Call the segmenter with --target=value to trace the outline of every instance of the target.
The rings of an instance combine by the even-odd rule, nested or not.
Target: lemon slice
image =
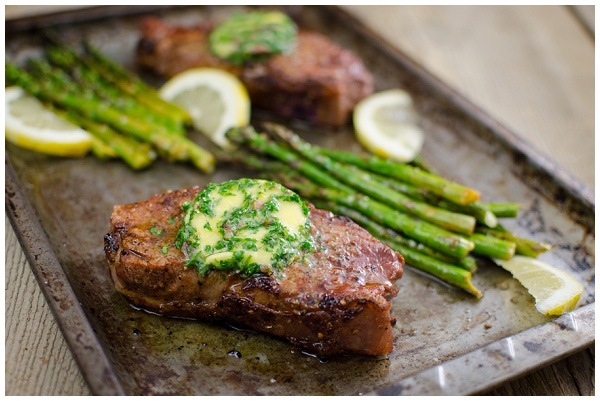
[[[423,131],[418,125],[418,116],[414,108],[411,96],[405,91],[398,89],[392,89],[373,94],[360,101],[355,107],[353,114],[353,121],[357,139],[361,145],[374,154],[404,163],[413,160],[421,151],[425,136]]]
[[[88,132],[72,124],[45,107],[38,99],[28,94],[21,87],[7,87],[5,91],[5,136],[7,140],[20,147],[39,152],[52,155],[70,157],[82,157],[90,150],[92,143],[92,137]]]
[[[160,88],[159,93],[163,99],[177,104],[187,110],[193,120],[194,127],[209,138],[216,144],[224,149],[233,147],[224,134],[229,128],[247,125],[250,120],[250,100],[245,87],[237,77],[223,70],[212,68],[194,68],[185,71],[173,77]]]
[[[548,316],[556,315],[560,315],[574,309],[583,291],[584,287],[569,274],[550,265],[540,260],[529,257],[521,256],[515,256],[508,260],[496,260],[495,262],[511,273],[529,292],[535,298],[537,310]]]

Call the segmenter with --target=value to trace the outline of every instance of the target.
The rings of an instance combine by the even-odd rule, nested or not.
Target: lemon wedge
[[[584,287],[569,274],[540,260],[529,257],[521,256],[515,256],[508,260],[496,260],[495,262],[511,273],[528,291],[535,299],[538,311],[548,316],[553,316],[561,315],[574,309],[583,291]]]
[[[20,147],[46,154],[67,157],[82,157],[91,149],[92,138],[89,133],[64,119],[45,107],[38,99],[28,94],[22,88],[13,86],[5,88],[5,136],[7,140]]]
[[[413,106],[412,98],[406,91],[399,89],[392,89],[375,93],[361,100],[355,107],[353,114],[353,120],[357,141],[369,151],[377,155],[404,163],[409,162],[421,152],[425,136],[422,130],[418,125],[418,116]]]
[[[222,148],[231,148],[232,146],[225,136],[225,132],[230,128],[247,125],[250,120],[250,100],[246,89],[241,81],[233,75],[223,70],[212,68],[194,68],[185,71],[171,78],[159,89],[159,94],[163,99],[174,103],[185,109],[192,117],[194,128],[201,132]]]

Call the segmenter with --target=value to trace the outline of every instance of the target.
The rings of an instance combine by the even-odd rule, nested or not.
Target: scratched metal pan
[[[53,158],[6,145],[6,209],[37,279],[76,360],[93,394],[158,395],[404,395],[475,394],[591,345],[595,337],[594,201],[593,193],[430,74],[337,8],[305,7],[293,9],[300,25],[320,31],[361,56],[375,76],[377,89],[404,87],[413,94],[428,135],[423,154],[434,167],[456,180],[480,190],[485,200],[521,202],[521,217],[504,223],[517,234],[554,244],[555,249],[541,258],[573,274],[586,287],[576,310],[556,319],[539,314],[526,290],[506,272],[483,259],[473,281],[485,293],[481,301],[408,269],[397,285],[400,293],[393,302],[395,348],[389,355],[378,358],[347,356],[321,361],[276,338],[215,323],[162,317],[132,308],[114,288],[103,253],[103,236],[108,230],[112,205],[142,200],[162,191],[244,176],[244,172],[220,167],[213,176],[203,175],[189,166],[159,162],[144,172],[134,172],[118,161],[100,161],[90,157],[77,160]],[[226,16],[237,9],[229,7],[197,7],[154,10],[122,8],[93,8],[81,13],[62,14],[7,23],[6,58],[19,62],[41,53],[40,28],[53,25],[68,41],[86,37],[119,62],[135,70],[134,53],[140,19],[149,12],[171,22],[186,24]],[[311,141],[333,147],[359,150],[349,126],[334,133],[290,123]],[[157,85],[161,83],[154,77],[143,75]]]

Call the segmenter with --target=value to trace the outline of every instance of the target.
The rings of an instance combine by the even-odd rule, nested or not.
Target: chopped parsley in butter
[[[189,259],[187,266],[196,266],[202,276],[212,269],[235,272],[247,276],[263,274],[276,274],[292,263],[303,258],[305,254],[314,250],[315,246],[310,230],[309,209],[297,194],[275,182],[253,179],[241,179],[218,184],[210,184],[196,196],[194,200],[183,204],[185,214],[182,226],[177,235],[176,245],[185,252]]]

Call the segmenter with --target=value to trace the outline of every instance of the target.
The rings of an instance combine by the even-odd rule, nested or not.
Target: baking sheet
[[[241,395],[472,394],[582,348],[594,342],[594,256],[594,205],[592,193],[440,82],[335,7],[297,7],[292,10],[302,25],[325,33],[335,41],[359,53],[375,76],[377,90],[402,86],[412,93],[428,134],[423,154],[439,171],[448,172],[447,176],[480,190],[485,200],[504,200],[522,203],[521,216],[504,224],[519,235],[555,244],[555,250],[540,257],[576,276],[586,287],[577,310],[554,320],[537,313],[532,298],[509,274],[483,259],[474,280],[485,295],[480,301],[408,269],[397,285],[401,291],[391,307],[396,318],[394,352],[384,357],[338,357],[325,361],[309,356],[280,339],[215,323],[162,317],[134,309],[114,289],[101,246],[113,205],[146,199],[155,193],[243,176],[243,172],[221,167],[212,177],[201,174],[188,165],[159,163],[144,172],[134,172],[118,161],[104,162],[90,157],[76,160],[60,159],[33,153],[6,144],[6,209],[38,280],[88,384],[94,394],[163,395]],[[82,24],[72,12],[70,22],[45,18],[41,26],[60,22],[59,32],[74,43],[84,35],[117,61],[135,70],[134,53],[140,18],[131,7],[114,8],[93,15],[89,9],[80,18],[100,17]],[[41,54],[40,39],[35,23],[29,20],[7,28],[6,58],[19,61]],[[153,14],[175,23],[190,24],[205,19],[218,19],[240,9],[236,7],[195,7],[153,10]],[[310,141],[331,147],[359,150],[349,126],[335,133],[287,122]],[[142,75],[156,86],[162,83],[154,76]],[[257,113],[255,118],[268,118],[266,114]]]

